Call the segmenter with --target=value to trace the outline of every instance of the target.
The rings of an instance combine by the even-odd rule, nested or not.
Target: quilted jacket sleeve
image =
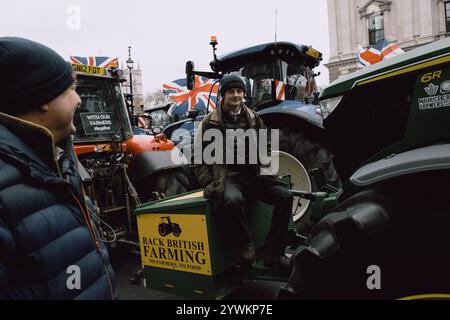
[[[198,182],[203,188],[210,184],[213,180],[213,175],[211,166],[203,163],[203,157],[202,156],[203,150],[205,146],[202,140],[203,135],[204,131],[204,125],[205,119],[199,126],[196,132],[194,139],[194,153],[193,151],[194,159],[194,163],[195,165],[193,169]],[[195,159],[202,159],[202,164],[197,164],[195,163]]]
[[[6,292],[8,288],[9,280],[9,262],[11,261],[15,251],[15,243],[12,234],[10,230],[7,226],[5,222],[5,214],[3,205],[0,200],[0,300],[5,299]]]

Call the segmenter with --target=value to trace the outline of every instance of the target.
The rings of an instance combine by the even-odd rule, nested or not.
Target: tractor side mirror
[[[152,127],[151,130],[152,134],[156,136],[157,135],[162,133],[163,129],[161,126],[155,126],[157,127]]]
[[[188,90],[192,90],[194,87],[195,82],[194,67],[194,62],[192,61],[187,61],[186,64],[186,76],[187,86]]]

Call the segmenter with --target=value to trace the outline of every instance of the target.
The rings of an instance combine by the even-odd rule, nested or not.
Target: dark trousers
[[[236,244],[241,245],[251,241],[251,235],[248,229],[246,221],[245,203],[246,199],[253,199],[260,200],[274,207],[270,230],[266,237],[265,248],[266,254],[273,255],[280,255],[283,251],[287,243],[288,227],[292,212],[293,197],[289,191],[284,187],[280,185],[270,185],[262,183],[254,177],[244,175],[228,176],[225,181],[223,204],[221,209],[223,221],[230,231],[230,236],[235,240]]]

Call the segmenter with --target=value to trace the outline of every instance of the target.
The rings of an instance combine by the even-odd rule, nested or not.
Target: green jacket
[[[204,196],[212,198],[216,201],[216,205],[220,205],[223,199],[224,185],[225,179],[227,175],[227,164],[213,164],[209,165],[202,163],[194,166],[194,172],[198,182],[204,188]],[[201,138],[206,130],[211,129],[217,129],[224,133],[225,133],[225,127],[223,123],[222,111],[222,107],[219,105],[217,109],[206,116],[202,121],[197,129],[194,141],[194,145],[202,144],[202,153],[204,149],[210,142],[201,141]],[[242,112],[246,114],[249,124],[249,129],[253,129],[257,130],[262,129],[267,129],[264,123],[257,113],[244,105],[242,105]],[[255,167],[255,175],[258,182],[271,185],[285,185],[278,177],[269,175],[261,175],[259,170],[263,167],[258,158],[258,163]],[[271,150],[269,139],[268,149],[269,155]]]

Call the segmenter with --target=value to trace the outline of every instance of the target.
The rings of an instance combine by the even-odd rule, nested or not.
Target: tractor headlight
[[[322,100],[320,102],[321,114],[323,119],[325,119],[332,111],[337,107],[341,100],[342,100],[343,96],[339,96],[333,98]]]

